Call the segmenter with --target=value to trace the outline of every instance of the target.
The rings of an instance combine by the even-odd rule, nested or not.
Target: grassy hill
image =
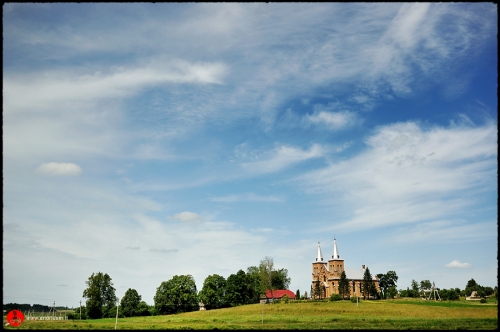
[[[230,308],[206,311],[199,311],[173,315],[125,318],[118,318],[118,329],[491,329],[498,329],[498,307],[494,301],[484,304],[476,302],[443,302],[425,301],[418,299],[403,300],[362,301],[357,305],[349,301],[327,302],[295,302],[262,305],[256,304]],[[69,321],[26,321],[15,329],[115,329],[115,319],[102,319],[98,320]]]

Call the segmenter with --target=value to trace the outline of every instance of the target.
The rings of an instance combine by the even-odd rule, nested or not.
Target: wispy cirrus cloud
[[[481,126],[464,126],[436,127],[425,129],[413,122],[407,122],[380,127],[366,139],[367,147],[365,151],[347,160],[334,163],[327,167],[297,178],[307,192],[327,194],[333,199],[342,188],[341,204],[349,204],[352,213],[343,217],[344,221],[334,227],[349,229],[378,227],[394,224],[412,223],[447,218],[466,209],[470,210],[476,203],[476,194],[496,189],[495,181],[497,148],[496,137],[496,127],[492,122]],[[455,196],[460,190],[461,196]]]
[[[267,159],[246,163],[242,163],[242,167],[252,173],[269,173],[278,171],[297,163],[310,159],[323,157],[326,152],[324,148],[317,144],[313,144],[309,150],[303,150],[295,147],[283,145],[277,147],[272,151],[267,153],[262,157]]]
[[[160,85],[168,83],[182,84],[187,83],[211,83],[219,84],[227,68],[221,63],[190,63],[184,60],[172,60],[166,63],[159,64],[155,61],[144,67],[120,68],[109,69],[105,72],[98,71],[90,73],[86,73],[66,71],[37,73],[25,77],[21,76],[11,77],[10,75],[4,76],[4,108],[6,112],[29,110],[34,111],[41,109],[49,110],[58,104],[70,102],[95,101],[104,98],[128,97],[139,92],[143,87]],[[19,96],[29,94],[31,98],[23,98]]]
[[[267,196],[257,195],[253,193],[246,193],[248,194],[233,195],[223,196],[210,198],[211,201],[217,202],[230,203],[242,201],[261,202],[284,202],[285,198],[278,196],[270,195],[272,196]]]

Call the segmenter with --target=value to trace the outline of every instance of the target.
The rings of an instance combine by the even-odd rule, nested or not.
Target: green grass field
[[[261,305],[257,304],[207,311],[199,311],[174,315],[125,318],[118,318],[118,329],[483,329],[492,330],[498,328],[498,305],[493,301],[483,304],[468,301],[446,302],[425,301],[418,299],[403,299],[399,300],[361,301],[358,306],[350,301],[326,302],[304,302]],[[19,327],[5,327],[6,320],[4,316],[4,327],[8,329],[115,329],[115,319],[50,321],[26,321]],[[264,320],[262,324],[262,308],[264,308]]]

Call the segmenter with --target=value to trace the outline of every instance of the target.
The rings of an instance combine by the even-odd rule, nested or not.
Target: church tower
[[[333,253],[331,257],[328,261],[328,271],[330,276],[329,281],[332,287],[331,292],[338,293],[338,284],[342,271],[345,271],[344,264],[344,260],[340,258],[339,252],[337,246],[336,240],[334,237],[334,242]]]
[[[312,264],[312,277],[311,296],[316,297],[325,298],[327,292],[326,287],[328,287],[327,281],[328,275],[327,277],[328,272],[326,268],[327,263],[323,260],[323,256],[321,251],[320,242],[318,242],[317,254],[315,260]],[[313,291],[315,290],[315,286],[319,281],[319,284],[321,295],[317,294],[313,296]]]
[[[317,253],[316,259],[313,263],[312,266],[313,278],[314,280],[321,270],[321,266],[322,268],[324,266],[326,262],[323,259],[323,257],[320,246],[320,242],[318,242]]]

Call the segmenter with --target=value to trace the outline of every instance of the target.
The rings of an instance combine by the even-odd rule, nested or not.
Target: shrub
[[[361,301],[356,295],[352,297],[351,296],[350,300],[352,303],[361,302]]]
[[[281,300],[286,304],[287,302],[288,304],[289,298],[286,294],[284,295],[283,295]]]
[[[487,302],[485,298],[481,298],[480,301],[480,303],[486,303]]]
[[[330,297],[330,301],[337,301],[342,300],[341,296],[338,294],[332,294]]]

